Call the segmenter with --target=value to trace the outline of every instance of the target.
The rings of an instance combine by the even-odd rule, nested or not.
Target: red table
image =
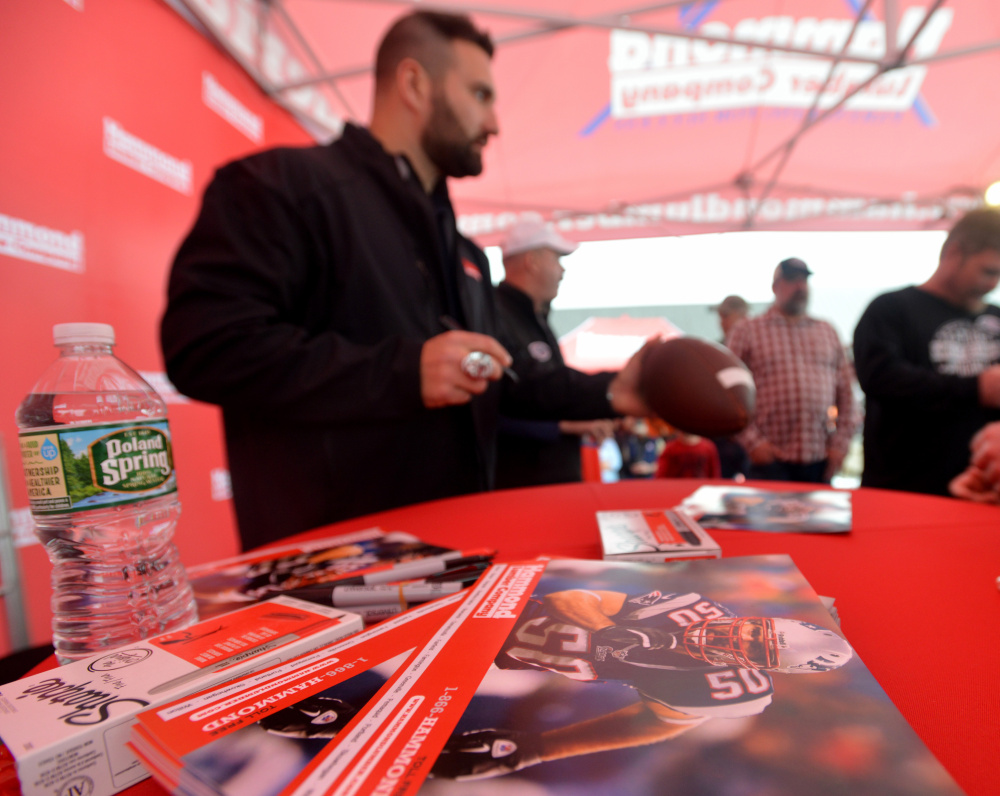
[[[969,795],[993,796],[1000,793],[1000,595],[1000,508],[928,496],[877,490],[854,490],[854,531],[837,535],[712,531],[725,556],[788,553],[819,594],[835,597],[843,631],[851,644],[911,725]],[[595,511],[672,507],[704,482],[684,480],[643,481],[604,484],[588,483],[495,492],[416,505],[338,523],[304,534],[301,538],[329,536],[374,526],[411,532],[428,541],[452,547],[496,546],[499,560],[508,561],[545,554],[600,558]],[[129,796],[165,792],[148,780],[128,790]],[[774,489],[804,489],[803,485],[759,484]]]

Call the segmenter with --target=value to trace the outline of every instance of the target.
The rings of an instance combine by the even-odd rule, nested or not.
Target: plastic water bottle
[[[36,534],[45,547],[52,564],[53,643],[60,663],[71,662],[194,622],[198,616],[193,594],[172,538],[180,511],[165,403],[143,378],[113,355],[114,329],[105,323],[57,323],[52,332],[61,356],[46,370],[16,412],[22,458]]]

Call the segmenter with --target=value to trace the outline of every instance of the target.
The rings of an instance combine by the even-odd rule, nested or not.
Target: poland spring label
[[[30,509],[35,514],[60,513],[107,507],[165,495],[176,491],[169,426],[166,420],[137,423],[107,424],[23,432],[19,436],[23,467],[27,484]]]

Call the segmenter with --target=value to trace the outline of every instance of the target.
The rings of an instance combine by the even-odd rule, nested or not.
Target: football
[[[642,359],[639,388],[647,404],[663,420],[680,431],[703,436],[726,436],[742,430],[753,416],[755,405],[755,386],[751,372],[739,358],[722,345],[698,337],[683,336],[657,341],[649,346]]]

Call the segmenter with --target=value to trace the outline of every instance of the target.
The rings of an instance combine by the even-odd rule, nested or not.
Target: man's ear
[[[400,61],[396,71],[396,83],[399,94],[405,106],[418,115],[422,117],[429,112],[431,106],[433,89],[431,78],[427,71],[419,62],[412,58],[405,58]]]

